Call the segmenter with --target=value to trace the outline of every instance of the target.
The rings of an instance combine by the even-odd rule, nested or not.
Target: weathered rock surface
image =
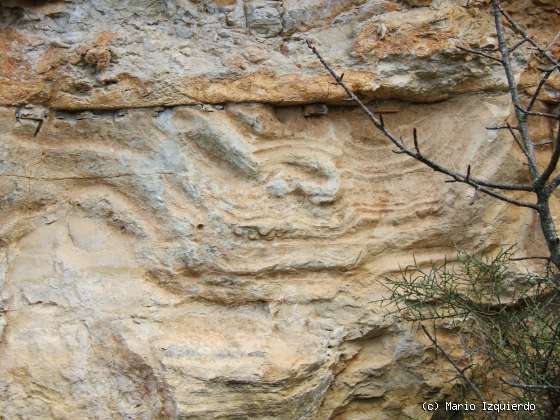
[[[377,300],[385,293],[379,279],[416,259],[420,261],[440,260],[455,247],[491,251],[501,244],[518,243],[519,251],[537,254],[542,245],[533,213],[482,197],[473,201],[473,191],[444,181],[410,159],[396,154],[345,98],[306,49],[304,39],[313,38],[328,60],[345,74],[345,80],[384,114],[386,123],[407,138],[416,125],[424,153],[459,169],[471,164],[476,175],[497,179],[522,179],[524,171],[519,152],[505,135],[485,128],[506,121],[512,111],[500,68],[487,60],[469,57],[455,47],[493,45],[491,17],[484,2],[441,1],[336,0],[92,1],[69,0],[42,2],[5,1],[0,4],[0,419],[166,419],[185,418],[316,419],[427,418],[418,402],[450,393],[442,361],[409,328],[386,318]],[[560,22],[553,3],[517,1],[512,11],[543,40],[551,40]],[[521,48],[514,60],[523,89],[530,93],[537,83],[529,50]],[[544,88],[540,108],[559,106],[558,77]],[[545,140],[553,127],[542,124],[533,129]],[[453,338],[443,330],[441,340],[453,346]]]

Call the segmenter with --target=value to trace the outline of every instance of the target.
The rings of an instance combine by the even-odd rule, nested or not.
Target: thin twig
[[[554,142],[551,140],[547,140],[539,143],[534,143],[534,145],[538,147],[552,144]]]
[[[553,179],[545,189],[547,194],[550,195],[560,184],[560,174]],[[558,126],[554,152],[550,162],[549,164],[549,168],[553,160],[555,154],[558,153],[558,149],[560,149],[560,124],[559,122]],[[558,157],[556,157],[556,161],[558,161]],[[555,167],[551,170],[554,171]]]
[[[554,148],[548,164],[546,168],[540,176],[536,179],[534,184],[536,189],[538,189],[545,185],[548,180],[556,168],[557,165],[560,158],[560,127],[559,127],[556,140],[554,144]]]
[[[497,9],[506,19],[515,31],[519,34],[545,57],[553,64],[555,68],[560,68],[560,64],[549,52],[546,48],[542,47],[524,30],[521,27],[501,6],[498,0],[497,5]]]
[[[437,342],[428,331],[426,327],[421,324],[420,326],[422,330],[426,336],[432,343],[435,347],[445,358],[453,367],[458,373],[461,378],[471,389],[475,394],[480,401],[484,401],[485,399],[482,394],[478,388],[464,373],[466,369],[461,369],[458,365],[447,353]]]
[[[556,68],[554,66],[553,68],[546,71],[545,72],[538,85],[527,107],[527,111],[531,111],[539,95],[541,90],[545,84],[548,79],[552,74]]]
[[[530,159],[528,154],[525,148],[518,138],[515,132],[513,131],[516,129],[519,131],[519,129],[512,127],[507,121],[506,125],[512,137],[518,146],[522,151],[528,160]]]
[[[488,53],[481,50],[472,49],[459,46],[457,46],[458,49],[466,52],[482,56],[486,58],[492,59],[492,60],[497,62],[502,63],[502,60],[489,54]]]
[[[556,389],[560,390],[560,386],[546,385],[528,384],[518,383],[514,383],[501,379],[503,383],[513,387],[524,389]]]
[[[536,259],[540,260],[544,260],[549,261],[550,259],[550,257],[537,256],[533,256],[529,257],[522,257],[510,258],[511,261],[519,261]]]
[[[558,335],[560,332],[560,324],[559,322],[556,326],[555,330],[554,335],[551,341],[551,345],[545,359],[545,365],[543,368],[543,372],[546,372],[548,368],[550,360],[551,360],[553,352],[554,352],[557,341]]]
[[[540,112],[530,111],[516,104],[516,108],[521,112],[527,115],[531,116],[535,116],[554,119],[556,120],[560,120],[560,114],[555,114]]]
[[[512,127],[511,125],[507,124],[503,125],[502,125],[491,127],[486,127],[487,130],[518,130],[518,128],[516,127]]]
[[[513,52],[522,45],[526,42],[527,42],[527,39],[522,39],[522,40],[518,42],[513,46],[508,48],[508,49],[510,53]]]

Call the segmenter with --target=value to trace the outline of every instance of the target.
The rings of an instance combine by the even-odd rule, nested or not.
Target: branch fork
[[[533,111],[536,101],[546,82],[555,71],[560,71],[560,63],[546,48],[541,46],[503,9],[499,0],[491,0],[498,44],[494,49],[476,50],[459,46],[460,50],[482,56],[498,62],[502,65],[507,79],[510,96],[513,104],[517,122],[515,126],[509,124],[488,128],[497,130],[506,129],[525,156],[531,182],[526,184],[510,183],[499,183],[473,177],[470,164],[465,174],[457,172],[440,164],[423,154],[420,149],[417,128],[413,129],[413,148],[409,148],[402,138],[398,138],[387,126],[381,114],[371,110],[366,105],[343,80],[343,74],[339,75],[322,57],[313,41],[308,40],[306,44],[339,86],[343,88],[347,95],[364,113],[367,117],[395,147],[392,151],[397,154],[405,154],[435,171],[448,176],[447,182],[463,183],[475,189],[475,194],[471,205],[477,197],[479,192],[510,204],[531,209],[537,212],[542,230],[550,253],[550,262],[560,269],[560,241],[549,202],[551,196],[560,183],[560,175],[550,180],[556,169],[560,156],[560,123],[558,128],[553,150],[546,168],[541,172],[538,168],[535,151],[535,146],[530,135],[528,125],[528,117],[542,117],[560,120],[560,115]],[[526,107],[522,103],[510,56],[515,51],[527,43],[553,66],[546,69]],[[500,191],[533,193],[537,198],[535,202],[524,201],[505,194]],[[506,33],[502,19],[505,19],[511,31],[522,38],[509,47],[507,44]],[[493,52],[499,53],[499,58],[489,54]]]

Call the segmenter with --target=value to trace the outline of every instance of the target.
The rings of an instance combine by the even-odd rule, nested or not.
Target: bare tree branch
[[[510,59],[510,51],[506,43],[500,12],[502,9],[499,0],[492,0],[495,25],[499,48],[502,58],[502,62],[508,83],[511,98],[515,108],[516,117],[518,122],[519,132],[521,136],[521,140],[524,146],[531,176],[534,181],[539,175],[537,166],[534,148],[531,140],[529,134],[526,115],[521,110],[521,102],[517,87],[517,84],[514,76]]]
[[[413,132],[413,140],[416,152],[418,156],[420,156],[420,152],[419,148],[417,135],[417,131],[416,127],[414,127]]]
[[[420,324],[421,329],[425,335],[431,342],[437,350],[441,352],[444,357],[453,367],[457,372],[459,377],[465,382],[474,393],[479,400],[480,401],[486,401],[478,387],[465,375],[465,371],[472,366],[462,369],[449,355],[439,344],[435,339],[429,332],[424,325]],[[487,414],[490,418],[494,418],[488,414]]]
[[[530,384],[514,383],[501,379],[503,383],[513,387],[524,389],[550,389],[548,390],[555,389],[560,389],[560,386],[544,385]]]
[[[554,67],[553,68],[546,71],[545,72],[538,85],[533,95],[532,96],[528,106],[527,107],[527,111],[531,111],[540,93],[540,92],[548,79],[553,73],[553,72],[558,68]]]
[[[549,261],[550,259],[549,257],[539,256],[532,256],[530,257],[518,257],[512,258],[509,260],[514,261],[532,260],[536,259],[540,260],[544,260]]]
[[[560,185],[560,176],[558,176],[552,180],[548,187],[548,192],[551,193]]]
[[[528,122],[530,116],[546,117],[560,120],[560,115],[532,111],[535,101],[550,75],[546,75],[560,69],[560,64],[546,49],[538,45],[503,9],[499,0],[492,0],[492,7],[498,44],[497,48],[485,50],[473,50],[462,48],[462,50],[485,56],[501,63],[506,75],[510,96],[513,104],[517,123],[515,128],[506,123],[506,127],[526,157],[531,183],[525,184],[496,183],[473,177],[470,165],[465,174],[446,168],[424,155],[420,148],[417,130],[413,131],[413,147],[408,147],[402,138],[395,136],[387,127],[384,121],[376,112],[369,109],[322,57],[313,43],[309,39],[306,43],[338,85],[342,87],[350,99],[357,104],[370,120],[396,148],[392,152],[407,155],[436,171],[449,177],[446,182],[457,182],[467,184],[475,189],[475,200],[479,192],[511,204],[532,209],[537,211],[542,232],[550,253],[550,263],[560,270],[560,240],[549,202],[551,193],[560,185],[560,175],[548,182],[553,174],[560,159],[560,128],[549,163],[541,175],[536,161],[535,148],[529,133]],[[526,109],[522,105],[518,87],[510,57],[511,52],[528,42],[554,65],[546,71]],[[507,46],[504,26],[502,22],[503,16],[513,28],[514,33],[521,34],[524,42],[518,42],[511,47]],[[536,197],[536,203],[515,199],[495,190],[533,192]],[[497,60],[488,52],[499,51],[501,59]]]
[[[531,111],[544,85],[553,72],[560,69],[560,62],[553,57],[548,50],[558,38],[558,34],[547,48],[541,47],[501,6],[499,0],[494,0],[494,6],[505,18],[514,30],[523,37],[523,41],[530,43],[543,56],[547,58],[549,62],[553,64],[552,68],[546,70],[529,102],[527,109],[523,109],[519,102],[514,102],[516,110],[526,115],[550,118],[560,121],[560,114],[554,114]],[[543,173],[535,179],[535,184],[536,189],[543,186],[552,174],[557,166],[560,155],[560,126],[555,143],[554,149],[548,165]],[[560,177],[557,177],[546,190],[549,195],[560,183]],[[499,21],[497,16],[495,20]]]
[[[466,52],[482,56],[483,57],[488,58],[494,61],[501,63],[503,63],[503,61],[499,58],[493,56],[484,51],[476,49],[472,49],[459,46],[457,46],[458,49]]]
[[[509,184],[495,183],[465,175],[449,169],[442,166],[423,155],[420,151],[418,143],[417,130],[413,130],[414,136],[414,150],[407,148],[403,141],[399,139],[387,129],[385,125],[357,96],[324,59],[318,51],[316,47],[312,42],[308,40],[307,45],[320,61],[324,67],[331,75],[335,79],[336,83],[342,87],[350,98],[357,104],[372,122],[398,149],[395,153],[401,153],[410,156],[434,170],[448,176],[455,182],[465,183],[486,194],[506,202],[519,206],[537,209],[535,204],[511,198],[491,190],[498,189],[510,191],[525,191],[529,192],[533,191],[533,186],[529,184]]]
[[[528,115],[534,115],[545,116],[544,113],[536,113],[523,109],[520,98],[510,59],[510,52],[506,45],[505,34],[501,19],[503,15],[516,32],[520,34],[558,69],[559,63],[550,53],[538,45],[503,9],[499,0],[492,0],[496,32],[504,69],[508,82],[510,93],[514,107],[522,143],[526,152],[529,170],[533,183],[534,191],[537,197],[536,209],[538,213],[541,229],[550,253],[550,260],[556,267],[560,269],[560,240],[553,215],[550,207],[549,198],[554,186],[546,187],[544,180],[548,179],[555,168],[558,161],[557,155],[554,151],[544,177],[539,175],[535,154],[534,145],[530,137],[528,129]],[[559,118],[550,114],[552,118]],[[560,184],[560,178],[556,181]]]
[[[555,69],[560,68],[560,64],[550,53],[547,49],[542,47],[510,16],[502,7],[499,1],[495,1],[494,3],[497,7],[497,11],[504,16],[513,29],[520,35],[536,49],[553,64]]]
[[[558,175],[552,180],[546,189],[546,192],[549,196],[560,184],[560,175]],[[560,124],[559,122],[557,130],[557,134],[555,142],[555,148],[549,166],[550,167],[554,159],[553,159],[558,152],[558,149],[560,149]],[[550,174],[551,175],[555,168],[555,166],[554,166]],[[558,156],[556,156],[556,163],[558,160]]]
[[[514,130],[520,130],[517,128],[515,128],[510,125],[507,121],[506,125],[512,137],[522,152],[523,152],[527,159],[529,159],[529,156],[525,148],[521,142],[518,138]]]
[[[487,130],[517,130],[517,127],[512,127],[511,125],[507,124],[498,126],[490,127],[486,127]]]
[[[534,186],[538,189],[545,185],[548,180],[556,168],[560,157],[560,127],[559,127],[556,140],[555,140],[553,152],[546,168],[543,172],[535,182]]]
[[[518,42],[513,46],[508,48],[508,50],[510,53],[515,51],[515,50],[521,46],[526,42],[527,42],[527,39],[522,39],[522,40]]]
[[[560,114],[554,114],[539,112],[531,111],[527,110],[522,107],[518,105],[515,105],[517,109],[524,114],[532,116],[536,116],[540,117],[549,118],[557,120],[560,120]]]

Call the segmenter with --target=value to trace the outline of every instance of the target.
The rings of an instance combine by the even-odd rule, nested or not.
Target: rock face
[[[519,152],[505,135],[484,128],[505,122],[512,112],[501,68],[487,60],[466,56],[456,46],[493,46],[492,21],[485,1],[463,1],[315,0],[127,0],[3,1],[0,6],[0,419],[314,419],[429,418],[418,402],[445,397],[450,391],[443,362],[407,327],[385,316],[378,300],[385,292],[379,280],[412,261],[440,260],[457,247],[489,252],[501,244],[517,243],[520,251],[536,254],[542,246],[533,214],[483,197],[473,200],[472,191],[444,181],[410,159],[396,154],[345,97],[305,47],[304,39],[312,39],[350,85],[384,115],[386,123],[407,138],[416,125],[424,152],[444,163],[494,179],[522,179],[524,171]],[[511,12],[543,40],[551,40],[560,24],[555,2],[517,1]],[[529,49],[520,48],[514,60],[523,89],[530,93],[536,82]],[[543,91],[541,108],[558,106],[560,81],[552,79]],[[459,351],[449,332],[441,331],[441,340]],[[535,126],[545,140],[553,127]]]

